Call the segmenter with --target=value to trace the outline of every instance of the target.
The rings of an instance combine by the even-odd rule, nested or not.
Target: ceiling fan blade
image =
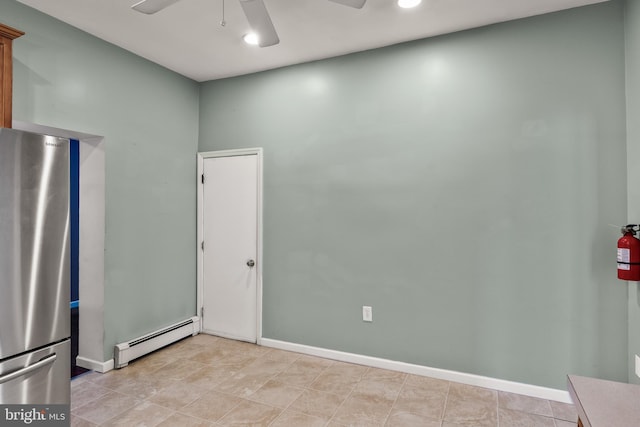
[[[275,45],[279,43],[279,39],[263,0],[239,0],[251,28],[258,36],[259,40],[258,45],[261,47],[265,47]]]
[[[355,8],[359,9],[363,7],[366,2],[366,0],[329,0],[336,3]]]
[[[130,7],[139,12],[147,14],[153,14],[159,11],[164,9],[169,6],[181,0],[143,0]]]

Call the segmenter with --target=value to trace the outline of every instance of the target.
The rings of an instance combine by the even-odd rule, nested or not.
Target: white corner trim
[[[267,347],[295,352],[340,361],[423,376],[445,380],[497,390],[566,403],[572,403],[571,397],[567,391],[538,386],[471,374],[396,361],[351,353],[276,340],[262,337],[260,341],[260,345]]]
[[[104,373],[114,369],[114,359],[111,359],[104,362],[101,362],[82,357],[78,356],[76,359],[76,365],[86,369],[89,369],[100,373]]]

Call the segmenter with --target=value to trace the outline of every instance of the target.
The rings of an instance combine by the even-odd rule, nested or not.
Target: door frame
[[[257,155],[257,204],[256,269],[256,343],[260,346],[262,337],[262,304],[263,296],[262,275],[263,245],[263,148],[254,148],[236,149],[202,152],[197,153],[197,174],[196,178],[197,192],[197,239],[196,243],[197,257],[197,301],[196,312],[198,316],[202,316],[204,285],[203,275],[204,271],[203,252],[201,245],[204,235],[204,188],[201,180],[204,168],[204,160],[209,158]],[[200,321],[200,331],[202,333],[203,321]]]

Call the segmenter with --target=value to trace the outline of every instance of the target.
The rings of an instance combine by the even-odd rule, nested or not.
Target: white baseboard
[[[572,403],[571,397],[567,391],[499,379],[454,371],[418,365],[385,359],[299,344],[265,338],[260,338],[259,343],[263,346],[331,359],[346,362],[434,378],[519,394],[566,403]]]
[[[101,362],[78,356],[76,359],[76,365],[80,367],[101,373],[104,373],[114,369],[114,359],[111,359],[104,362]]]

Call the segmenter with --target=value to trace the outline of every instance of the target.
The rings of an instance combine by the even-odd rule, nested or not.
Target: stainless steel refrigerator
[[[70,404],[70,168],[69,139],[41,135],[9,129],[0,128],[0,404]]]

